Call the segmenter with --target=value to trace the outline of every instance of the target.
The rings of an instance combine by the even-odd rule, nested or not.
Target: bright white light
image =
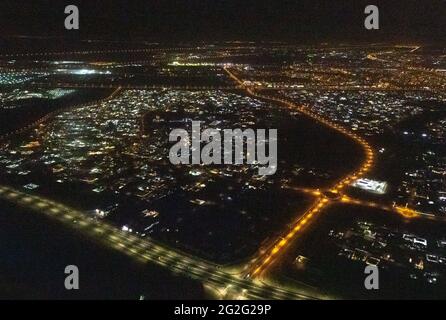
[[[352,186],[355,187],[371,192],[379,194],[383,194],[386,192],[387,188],[387,182],[377,181],[369,179],[366,179],[362,178],[364,179],[359,179],[352,183]]]

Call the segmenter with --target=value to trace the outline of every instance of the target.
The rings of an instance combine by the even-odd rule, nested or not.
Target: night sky
[[[233,0],[229,1],[219,0],[147,0],[143,1],[131,0],[124,1],[66,0],[43,1],[39,0],[1,0],[0,6],[1,36],[21,35],[88,38],[124,40],[137,40],[141,39],[168,42],[204,40],[204,41],[217,40],[280,40],[317,43],[327,41],[371,42],[375,41],[442,42],[446,40],[446,0],[325,0],[297,0],[291,1]],[[80,13],[80,31],[66,31],[62,25],[65,18],[64,7],[69,4],[79,5]],[[380,30],[368,31],[363,27],[364,9],[367,4],[376,4],[380,10]]]

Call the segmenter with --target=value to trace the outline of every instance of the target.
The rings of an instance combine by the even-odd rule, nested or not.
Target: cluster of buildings
[[[16,85],[24,83],[31,80],[46,76],[47,74],[48,73],[40,72],[18,71],[0,70],[0,85],[8,86],[9,85]]]
[[[338,256],[358,262],[371,265],[376,265],[381,268],[399,270],[410,279],[419,280],[432,284],[445,280],[446,272],[446,242],[445,238],[438,238],[431,236],[429,238],[412,233],[405,232],[394,227],[388,227],[364,221],[358,221],[353,226],[336,230],[330,230],[329,235],[338,248]]]
[[[213,201],[201,198],[195,198],[194,193],[201,191],[218,179],[233,179],[234,183],[248,189],[260,188],[267,183],[267,179],[256,176],[256,168],[246,165],[197,166],[189,165],[172,166],[169,161],[168,156],[171,145],[169,141],[169,132],[175,128],[187,128],[192,120],[200,120],[205,128],[240,128],[255,127],[259,122],[259,112],[263,113],[266,120],[269,116],[264,113],[266,105],[256,100],[235,94],[216,91],[128,90],[113,99],[97,105],[89,105],[70,109],[59,114],[50,122],[31,132],[31,137],[15,137],[0,152],[0,165],[7,174],[21,176],[23,187],[39,189],[40,181],[26,181],[26,177],[33,171],[48,171],[52,174],[47,178],[59,184],[70,183],[81,183],[90,193],[138,197],[142,201],[148,202],[165,197],[178,190],[191,194],[191,204],[204,205]],[[99,212],[105,211],[101,207]]]
[[[442,216],[446,216],[446,153],[443,148],[446,142],[446,118],[440,118],[427,123],[417,130],[403,129],[400,133],[406,143],[417,147],[419,151],[417,154],[410,156],[409,166],[399,184],[397,190],[397,201],[403,205],[408,205],[418,211],[426,214]]]
[[[369,136],[378,135],[403,120],[421,113],[423,110],[419,103],[421,100],[431,97],[425,93],[408,92],[368,91],[304,91],[287,91],[280,92],[297,103],[305,104],[315,112],[324,116],[329,119],[363,135]]]
[[[13,108],[20,105],[16,103],[30,99],[47,99],[51,100],[58,99],[76,92],[76,90],[72,89],[64,89],[60,88],[48,89],[29,89],[25,90],[16,88],[18,89],[7,90],[3,90],[0,94],[0,108],[4,109]]]

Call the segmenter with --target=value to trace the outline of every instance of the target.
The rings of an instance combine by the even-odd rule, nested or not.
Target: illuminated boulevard
[[[299,293],[291,290],[263,284],[257,281],[244,280],[236,274],[226,270],[222,267],[163,245],[151,240],[144,239],[118,229],[102,221],[98,221],[88,217],[83,213],[56,202],[34,195],[29,195],[5,186],[0,186],[0,197],[24,207],[30,208],[34,211],[45,215],[59,222],[64,225],[74,229],[103,245],[111,247],[144,263],[150,262],[168,269],[173,273],[185,276],[200,281],[213,291],[214,295],[219,298],[246,299],[313,299],[318,298]],[[231,292],[237,293],[231,297]]]
[[[364,151],[365,155],[365,159],[358,169],[347,176],[335,184],[328,192],[335,195],[342,193],[343,189],[353,181],[364,175],[370,168],[373,163],[374,154],[369,144],[362,138],[343,127],[307,110],[304,106],[299,106],[287,100],[257,93],[248,87],[245,87],[247,93],[256,98],[282,105],[290,110],[297,111],[314,120],[332,129],[341,133],[351,139],[360,144]],[[313,205],[291,226],[290,230],[287,230],[265,253],[261,254],[256,258],[254,263],[248,269],[247,276],[254,277],[261,275],[269,267],[270,267],[280,254],[284,252],[286,248],[309,222],[315,218],[330,202],[329,198],[323,196],[317,198]],[[241,85],[244,83],[232,72],[225,67],[225,70],[231,78]]]

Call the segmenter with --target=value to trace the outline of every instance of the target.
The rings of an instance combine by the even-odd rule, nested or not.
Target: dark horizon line
[[[49,40],[54,39],[67,41],[88,42],[123,43],[130,43],[134,44],[143,43],[157,45],[164,45],[174,42],[180,45],[189,44],[187,43],[196,44],[200,43],[207,44],[242,43],[267,44],[302,45],[338,45],[336,46],[361,45],[386,46],[393,45],[426,45],[424,46],[446,44],[446,40],[440,40],[404,39],[391,38],[381,40],[377,39],[369,40],[350,38],[352,39],[335,39],[331,38],[319,39],[291,39],[287,38],[279,39],[263,39],[253,38],[249,39],[245,38],[221,39],[211,39],[201,38],[177,40],[179,39],[168,39],[164,37],[163,39],[151,38],[140,35],[130,39],[124,39],[107,35],[75,35],[71,36],[63,35],[43,36],[31,34],[13,34],[9,35],[0,35],[0,40],[22,39],[37,40]]]

